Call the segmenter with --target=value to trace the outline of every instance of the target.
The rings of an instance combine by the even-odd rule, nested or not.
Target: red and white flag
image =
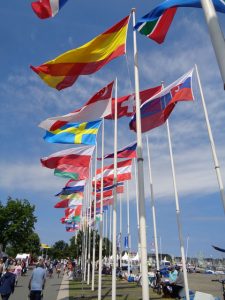
[[[106,206],[112,205],[113,203],[114,198],[115,197],[112,196],[108,197],[104,199],[103,200],[103,207]],[[96,208],[100,208],[101,204],[101,201],[97,201],[96,204]]]
[[[63,126],[68,123],[75,122],[79,123],[92,121],[97,120],[103,118],[108,115],[111,115],[111,107],[112,91],[114,82],[112,82],[103,88],[94,95],[83,107],[68,114],[49,118],[41,122],[38,126],[48,131],[53,131]]]
[[[132,159],[129,159],[124,161],[118,162],[117,167],[117,182],[119,182],[129,180],[131,179],[132,161]],[[107,186],[111,185],[113,184],[114,172],[114,164],[112,164],[103,168],[103,183],[104,187]],[[97,187],[98,189],[101,185],[101,182],[102,172],[101,168],[98,168],[96,174]],[[95,178],[93,179],[93,183],[94,185]]]
[[[130,117],[134,115],[135,113],[135,106],[136,108],[135,101],[135,94],[131,94],[129,95],[123,96],[117,99],[117,108],[118,118],[125,117]],[[162,90],[161,86],[157,86],[146,90],[140,91],[140,98],[141,104],[142,104],[149,99]],[[116,99],[112,98],[112,113],[106,116],[105,119],[115,119],[115,100]]]
[[[62,165],[72,166],[79,167],[89,167],[90,162],[95,146],[86,146],[84,147],[72,148],[64,150],[54,153],[51,155],[47,157],[41,158],[41,162],[43,166],[48,168],[53,169],[60,167]]]

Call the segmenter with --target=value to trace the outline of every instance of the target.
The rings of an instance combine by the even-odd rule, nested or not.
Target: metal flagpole
[[[102,278],[102,252],[103,236],[102,238],[103,230],[103,177],[104,159],[104,119],[103,117],[102,130],[102,152],[101,171],[101,198],[100,209],[100,213],[99,232],[100,237],[99,244],[99,269],[98,286],[98,300],[101,300],[101,296]]]
[[[225,44],[224,37],[219,24],[217,15],[213,4],[211,0],[201,0],[201,3],[205,16],[208,27],[211,40],[215,53],[218,64],[223,82],[224,84],[224,90],[225,88],[225,54],[224,56],[225,50]],[[220,1],[223,2],[225,1]]]
[[[187,237],[186,250],[186,263],[188,259],[188,252],[189,240],[189,236]]]
[[[213,157],[214,163],[215,168],[218,182],[220,191],[221,198],[224,210],[225,213],[225,194],[224,190],[223,183],[220,170],[219,162],[217,157],[215,145],[213,137],[209,120],[208,115],[207,109],[205,101],[203,92],[199,75],[197,65],[195,65],[196,72],[197,76],[198,83],[201,96],[202,104],[204,112],[206,124],[208,132]]]
[[[114,186],[113,193],[114,198],[113,205],[113,235],[112,242],[113,244],[112,249],[113,260],[112,277],[112,300],[116,300],[116,277],[117,257],[117,79],[116,77],[115,84],[115,108],[114,137],[114,178],[113,182]]]
[[[89,229],[88,236],[88,267],[87,282],[88,286],[90,283],[90,272],[91,254],[91,234],[92,216],[91,212],[92,202],[92,179],[93,175],[91,174],[93,173],[92,166],[92,162],[91,164],[91,168],[89,181],[88,194],[89,203],[88,204],[88,231]]]
[[[103,208],[103,239],[104,241],[105,233],[105,212]]]
[[[130,275],[130,251],[131,247],[130,234],[130,215],[129,198],[129,182],[127,181],[127,208],[127,228],[128,244],[128,275]]]
[[[109,252],[111,257],[112,252],[112,248],[111,250],[112,246],[112,235],[111,231],[112,225],[112,206],[110,206],[110,222],[109,233],[110,247]]]
[[[119,237],[120,237],[119,241],[120,253],[120,258],[119,256],[120,262],[120,269],[122,266],[122,194],[120,194],[120,230]]]
[[[158,246],[157,235],[156,217],[155,206],[155,202],[153,188],[153,183],[151,167],[150,149],[149,144],[148,136],[146,135],[147,150],[148,156],[149,177],[150,184],[151,202],[152,214],[153,222],[154,240],[155,247],[156,265],[158,271],[160,267],[159,260]]]
[[[160,243],[160,259],[162,262],[162,240],[161,236],[159,237]]]
[[[96,140],[95,157],[95,178],[94,195],[94,214],[93,219],[94,217],[93,232],[93,252],[92,257],[92,286],[91,290],[94,291],[95,277],[95,263],[96,245],[96,185],[97,167],[97,142]]]
[[[187,276],[186,262],[184,249],[184,245],[182,233],[182,227],[180,217],[180,212],[178,195],[176,182],[175,171],[173,156],[171,140],[169,124],[168,118],[166,122],[166,123],[168,138],[169,147],[171,163],[172,173],[173,177],[173,181],[175,197],[176,209],[176,213],[178,229],[179,236],[180,246],[181,255],[183,272],[184,278],[184,282],[186,298],[188,300],[190,300],[189,293],[188,283]]]
[[[87,201],[88,195],[87,197],[88,192],[86,192],[85,203],[85,230],[84,228],[85,232],[85,248],[84,265],[84,282],[86,282],[87,276],[87,251],[88,243],[87,245],[88,239],[88,230],[87,225],[88,221],[87,208]]]
[[[135,169],[134,167],[135,173],[135,178],[136,194],[136,204],[137,220],[138,236],[138,247],[139,261],[140,259],[140,233],[139,218],[139,210],[138,195],[138,186],[137,175],[136,158],[135,160],[135,164],[134,162]]]
[[[109,206],[108,205],[106,212],[106,228],[105,232],[106,236],[105,234],[106,240],[105,238],[106,244],[105,248],[106,246],[106,256],[107,254],[108,250],[107,252],[108,248],[108,210]]]
[[[140,221],[139,219],[140,229],[140,242],[141,262],[142,284],[142,300],[149,300],[149,283],[148,279],[147,256],[147,250],[146,227],[146,215],[145,206],[144,183],[144,171],[143,166],[142,143],[141,120],[140,108],[139,85],[138,59],[137,53],[136,32],[137,31],[133,30],[134,55],[134,64],[135,86],[136,110],[137,144],[137,152],[138,186],[139,213]],[[135,9],[132,9],[133,21],[133,26],[135,26]]]

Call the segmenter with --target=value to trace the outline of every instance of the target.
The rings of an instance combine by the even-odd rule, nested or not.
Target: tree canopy
[[[23,200],[15,199],[15,200],[9,197],[5,206],[0,202],[0,242],[2,245],[3,249],[7,251],[10,255],[14,256],[18,253],[29,253],[38,254],[40,247],[40,240],[38,234],[34,230],[34,226],[37,220],[36,216],[34,214],[35,206],[30,204],[28,200],[24,199]]]

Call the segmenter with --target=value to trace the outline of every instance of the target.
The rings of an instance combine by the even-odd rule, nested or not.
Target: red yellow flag
[[[126,39],[129,20],[129,16],[127,16],[117,24],[79,48],[73,49],[62,54],[54,59],[36,67],[31,66],[31,69],[38,74],[43,81],[48,85],[59,90],[69,87],[75,82],[80,75],[88,75],[97,71],[112,60],[126,53]]]

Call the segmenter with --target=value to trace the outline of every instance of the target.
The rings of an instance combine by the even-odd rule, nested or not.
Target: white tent
[[[125,253],[122,257],[122,261],[128,261],[128,255],[126,251]]]
[[[16,259],[26,259],[27,257],[30,258],[30,254],[22,253],[24,254],[17,254]]]
[[[136,255],[136,256],[132,258],[132,261],[139,261],[139,256],[138,251]]]

